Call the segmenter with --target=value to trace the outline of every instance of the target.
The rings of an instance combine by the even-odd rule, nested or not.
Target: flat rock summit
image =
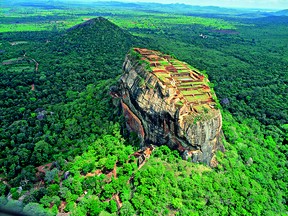
[[[134,48],[127,55],[123,67],[123,74],[120,79],[119,89],[117,95],[121,100],[122,109],[125,117],[128,129],[137,133],[142,140],[142,145],[166,145],[172,149],[177,149],[181,154],[184,159],[203,163],[213,167],[217,165],[217,161],[214,154],[218,150],[225,151],[222,142],[222,118],[221,113],[217,106],[215,93],[209,86],[209,81],[207,77],[191,66],[172,57],[153,50]]]

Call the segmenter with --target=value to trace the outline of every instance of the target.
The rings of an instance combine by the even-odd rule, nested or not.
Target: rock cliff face
[[[222,119],[220,111],[216,108],[215,95],[209,86],[209,82],[207,78],[191,66],[159,52],[145,49],[134,48],[126,57],[123,67],[124,72],[120,80],[120,91],[118,95],[121,99],[121,104],[126,120],[128,129],[137,132],[142,141],[143,145],[167,145],[172,149],[176,149],[181,153],[183,158],[187,159],[191,158],[193,162],[201,162],[214,167],[216,162],[214,155],[216,150],[225,150],[221,142],[222,132]]]

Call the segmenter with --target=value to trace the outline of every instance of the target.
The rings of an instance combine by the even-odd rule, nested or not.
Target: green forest
[[[0,7],[0,160],[0,209],[12,210],[25,215],[56,215],[61,212],[76,216],[87,215],[274,215],[287,215],[288,149],[288,18],[284,12],[265,15],[243,10],[238,11],[218,8],[201,8],[179,5],[165,5],[142,3],[97,3],[89,5],[68,5],[60,3],[32,3],[23,4],[15,2]],[[226,152],[216,152],[218,164],[216,168],[183,160],[177,151],[164,146],[157,147],[145,165],[140,168],[134,155],[139,149],[140,142],[136,134],[128,132],[118,102],[110,94],[111,89],[116,86],[122,73],[122,66],[126,54],[133,46],[157,50],[172,55],[207,74],[220,102],[223,119],[224,144]]]

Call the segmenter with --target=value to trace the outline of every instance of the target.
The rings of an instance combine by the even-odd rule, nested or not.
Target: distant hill
[[[139,10],[147,11],[162,12],[166,12],[180,14],[203,14],[205,13],[217,15],[226,14],[236,14],[243,13],[251,10],[247,9],[241,9],[229,8],[214,6],[205,6],[189,5],[181,3],[165,4],[158,3],[146,2],[129,3],[113,1],[112,2],[108,2],[102,1],[104,2],[94,2],[93,5],[96,6],[112,7],[125,8],[129,8],[133,9],[137,8]]]
[[[105,78],[111,78],[116,76],[117,71],[121,70],[122,65],[125,55],[133,45],[141,45],[141,42],[127,31],[122,29],[105,18],[98,17],[77,25],[69,29],[52,43],[50,45],[51,49],[59,53],[59,55],[67,55],[68,61],[78,62],[83,65],[86,64],[85,67],[92,68],[98,71],[99,69],[102,72],[109,70],[109,73],[105,73]],[[87,60],[84,63],[82,59]]]
[[[5,0],[3,2],[3,4],[1,0],[0,5],[6,6],[11,5],[15,6],[28,7],[32,7],[45,9],[49,10],[50,9],[62,9],[64,3],[60,2],[62,1],[54,0],[32,0],[28,1],[22,0],[15,0],[11,1]]]
[[[271,12],[263,11],[258,11],[247,13],[243,13],[236,16],[240,17],[253,18],[270,17],[273,17],[288,16],[288,9],[285,10],[284,10],[273,12],[269,11]]]
[[[274,13],[274,15],[281,16],[288,16],[288,9],[286,9],[284,10],[278,11]]]
[[[141,4],[142,3],[128,3],[124,2],[110,1],[108,2],[102,1],[98,2],[93,2],[93,5],[100,6],[105,6],[120,7],[134,7],[132,8],[138,7],[142,7]]]
[[[73,49],[77,48],[77,51],[86,52],[85,48],[86,49],[97,51],[102,53],[100,54],[105,54],[107,50],[111,51],[112,48],[114,54],[124,51],[127,52],[132,44],[136,43],[137,39],[127,31],[122,29],[108,20],[102,17],[97,18],[91,19],[83,23],[77,25],[67,30],[66,34],[61,37],[60,40],[64,40],[64,45],[67,48],[71,47]]]

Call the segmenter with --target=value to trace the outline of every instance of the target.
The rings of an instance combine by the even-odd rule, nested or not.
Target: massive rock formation
[[[193,162],[201,162],[213,166],[216,162],[214,155],[216,150],[225,151],[221,142],[222,136],[222,119],[220,111],[216,106],[215,97],[214,92],[210,89],[208,79],[202,74],[194,68],[183,62],[179,61],[168,55],[164,55],[160,52],[144,49],[134,48],[127,55],[123,67],[124,72],[120,80],[120,90],[118,95],[121,99],[122,108],[127,122],[127,126],[130,130],[138,133],[142,140],[143,145],[155,144],[156,145],[166,145],[173,149],[178,149],[184,159],[191,158]]]

